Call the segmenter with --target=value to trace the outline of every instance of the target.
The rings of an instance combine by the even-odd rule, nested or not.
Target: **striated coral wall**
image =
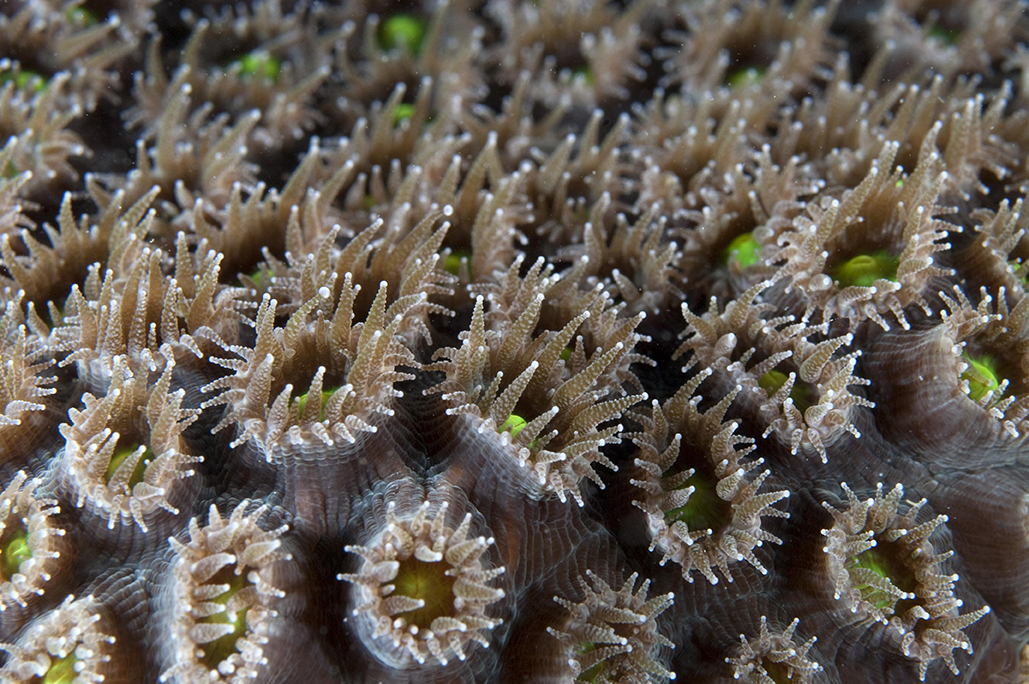
[[[7,0],[0,15],[0,682],[227,682],[840,683],[1029,681],[1029,102],[1029,17],[1022,1],[502,0],[401,3]]]

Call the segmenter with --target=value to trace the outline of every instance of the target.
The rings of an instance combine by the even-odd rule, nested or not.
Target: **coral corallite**
[[[1029,4],[1024,0],[329,0],[10,0],[0,3],[0,682],[43,684],[455,684],[730,684],[1029,683]]]

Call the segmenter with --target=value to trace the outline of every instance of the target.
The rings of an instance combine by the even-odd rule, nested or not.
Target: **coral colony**
[[[811,684],[1029,682],[1029,12],[1020,0],[430,0],[422,3],[294,0],[6,0],[0,17],[0,682],[47,684],[377,683]]]

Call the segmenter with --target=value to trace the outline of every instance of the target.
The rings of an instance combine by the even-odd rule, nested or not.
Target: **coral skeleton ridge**
[[[512,684],[729,684],[1029,684],[1029,0],[242,0],[9,0],[0,3],[0,682],[16,684]]]

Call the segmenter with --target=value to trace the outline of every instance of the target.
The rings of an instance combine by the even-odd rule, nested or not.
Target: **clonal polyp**
[[[268,508],[244,500],[224,519],[213,504],[209,510],[208,525],[201,527],[196,517],[189,522],[189,540],[184,542],[172,537],[169,542],[176,554],[173,570],[174,577],[175,615],[170,642],[175,651],[172,666],[161,675],[161,681],[238,681],[254,678],[269,665],[263,647],[268,622],[277,617],[276,605],[286,594],[271,583],[276,564],[293,559],[283,550],[280,536],[288,529],[285,525],[269,530],[262,529]]]
[[[338,575],[339,579],[352,583],[356,588],[355,628],[365,645],[381,661],[394,667],[409,668],[428,663],[446,665],[452,657],[464,661],[471,641],[486,647],[490,644],[488,632],[503,621],[485,616],[487,607],[505,596],[505,592],[491,584],[493,579],[504,573],[504,567],[486,569],[484,555],[495,540],[481,536],[469,538],[472,516],[468,512],[455,530],[446,524],[448,505],[445,501],[430,516],[430,505],[427,501],[408,519],[398,519],[394,501],[387,505],[385,529],[374,542],[361,546],[347,546],[346,550],[361,556],[364,560],[358,572]]]
[[[956,647],[972,653],[971,642],[962,630],[990,612],[988,605],[963,615],[958,612],[963,602],[955,596],[954,588],[959,576],[945,572],[944,564],[953,554],[952,549],[940,552],[930,540],[935,530],[948,521],[947,515],[939,515],[919,523],[916,519],[926,501],[903,502],[904,488],[899,484],[887,492],[879,484],[873,497],[860,500],[846,484],[841,484],[848,500],[839,508],[823,502],[834,520],[834,526],[823,531],[828,574],[834,584],[834,597],[852,612],[882,623],[898,638],[900,652],[918,662],[920,680],[924,680],[929,666],[935,659],[942,659],[951,671],[958,675],[959,670],[952,651]],[[902,504],[907,512],[900,513]]]

